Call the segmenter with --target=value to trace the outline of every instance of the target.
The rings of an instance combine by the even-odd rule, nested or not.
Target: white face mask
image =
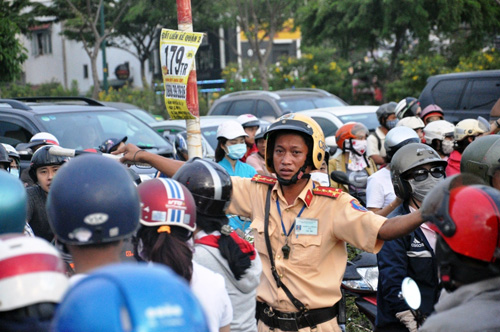
[[[321,172],[317,171],[319,172],[311,172],[310,175],[312,180],[320,183],[321,186],[330,186],[330,182],[329,175],[325,173]]]
[[[450,155],[453,150],[454,146],[454,142],[450,140],[443,140],[441,149],[444,155]]]
[[[363,140],[353,139],[352,142],[352,149],[361,154],[361,155],[365,153],[367,148],[367,140]]]

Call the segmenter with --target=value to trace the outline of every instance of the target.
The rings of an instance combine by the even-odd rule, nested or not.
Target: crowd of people
[[[322,129],[311,117],[298,113],[285,114],[267,127],[261,127],[259,119],[249,113],[219,124],[215,160],[188,158],[169,159],[126,143],[127,137],[106,139],[91,152],[70,159],[50,153],[60,142],[50,133],[38,133],[23,147],[33,152],[29,168],[22,170],[19,153],[13,146],[0,144],[0,331],[198,331],[221,332],[342,331],[338,318],[342,296],[341,283],[347,261],[346,244],[377,254],[378,269],[377,312],[375,331],[500,331],[500,134],[500,101],[493,107],[491,119],[465,119],[455,124],[448,122],[438,104],[421,108],[418,99],[409,97],[381,105],[376,113],[380,126],[371,134],[362,122],[346,123],[336,131],[337,148],[327,147]],[[410,276],[420,288],[422,323],[401,296],[402,281]],[[157,170],[156,178],[141,181],[126,164],[149,164]],[[122,164],[98,153],[120,154]]]

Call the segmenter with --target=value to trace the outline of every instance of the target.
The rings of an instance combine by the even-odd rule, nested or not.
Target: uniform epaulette
[[[257,174],[253,176],[251,180],[253,182],[261,183],[269,185],[275,185],[277,181],[277,179],[272,177]]]
[[[340,189],[328,187],[324,187],[320,186],[313,189],[314,196],[315,195],[325,196],[329,197],[336,198],[342,193],[342,190]]]

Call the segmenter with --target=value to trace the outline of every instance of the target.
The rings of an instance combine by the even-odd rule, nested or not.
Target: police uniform
[[[384,242],[377,239],[378,231],[386,219],[367,211],[351,196],[338,190],[327,187],[320,187],[310,180],[292,205],[288,205],[276,179],[257,175],[250,179],[232,177],[233,192],[230,205],[227,212],[251,218],[256,247],[262,260],[263,271],[257,293],[257,300],[271,306],[272,310],[284,313],[297,312],[297,308],[293,305],[283,290],[278,288],[271,272],[271,266],[264,236],[265,205],[268,188],[272,186],[271,201],[269,213],[269,236],[277,272],[281,280],[291,292],[294,297],[298,299],[310,310],[331,307],[341,299],[340,287],[347,261],[346,242],[366,251],[378,252]],[[316,331],[340,331],[336,318],[318,325]],[[282,250],[286,237],[283,232],[281,218],[288,237],[288,244],[290,248],[289,259],[284,259]],[[259,320],[259,332],[272,330]],[[310,328],[303,328],[299,331],[310,331]],[[279,332],[279,327],[273,330]],[[295,220],[295,227],[291,228]]]

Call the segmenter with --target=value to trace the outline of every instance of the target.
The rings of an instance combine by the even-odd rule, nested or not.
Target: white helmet
[[[50,243],[43,239],[35,237],[28,237],[21,234],[4,234],[0,236],[0,264],[2,267],[2,272],[0,276],[0,312],[12,310],[43,302],[59,303],[67,289],[68,285],[68,279],[65,274],[65,268],[58,252]]]
[[[455,126],[451,123],[445,120],[439,120],[431,122],[424,127],[424,131],[426,142],[430,144],[432,140],[437,139],[441,141],[445,139],[445,137],[454,137]]]
[[[244,131],[243,127],[240,123],[235,120],[227,120],[219,125],[217,131],[216,137],[218,138],[222,137],[227,139],[230,140],[243,136],[244,137],[248,137],[248,134]]]
[[[421,129],[425,127],[425,125],[421,118],[416,116],[411,116],[413,117],[406,117],[399,120],[396,126],[403,126],[408,127],[414,130],[419,129]]]
[[[466,119],[457,123],[454,132],[454,137],[457,142],[463,139],[468,136],[477,136],[485,133],[490,130],[481,122],[475,119]]]
[[[238,116],[236,120],[237,121],[244,127],[242,128],[251,127],[260,127],[260,122],[258,118],[254,115],[250,114],[243,114],[239,116]]]

